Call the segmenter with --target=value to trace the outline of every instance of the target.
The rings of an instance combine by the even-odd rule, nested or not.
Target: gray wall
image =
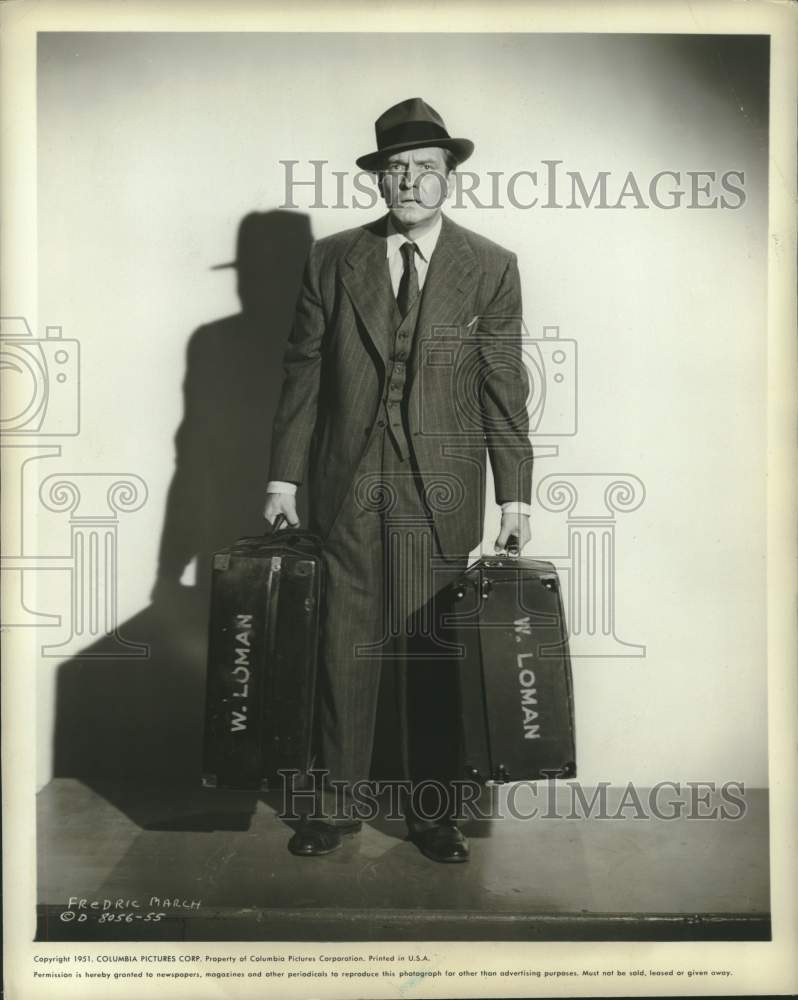
[[[420,94],[443,114],[452,133],[473,138],[477,150],[466,167],[477,172],[539,170],[545,158],[582,172],[589,187],[597,170],[611,171],[612,202],[628,170],[645,185],[660,170],[745,170],[746,204],[738,210],[627,208],[618,210],[519,208],[449,208],[451,217],[518,252],[527,326],[533,337],[552,324],[579,344],[579,433],[559,440],[559,455],[537,461],[536,483],[549,474],[632,475],[646,491],[638,509],[616,515],[614,568],[616,632],[622,640],[647,647],[645,657],[587,656],[574,661],[581,780],[585,783],[701,779],[767,783],[765,698],[766,138],[766,61],[744,40],[631,36],[66,34],[39,36],[39,317],[81,344],[82,429],[42,471],[136,473],[147,483],[148,500],[138,512],[120,516],[118,607],[125,635],[152,648],[147,661],[94,658],[38,661],[39,782],[55,773],[188,774],[198,766],[205,637],[204,555],[218,543],[258,528],[281,353],[307,241],[376,217],[381,209],[313,208],[310,188],[298,189],[296,214],[271,216],[280,253],[266,263],[266,293],[249,324],[240,314],[234,271],[210,269],[234,255],[237,225],[249,211],[274,211],[285,201],[281,160],[329,160],[328,170],[349,171],[356,156],[373,148],[372,121],[387,105]],[[568,548],[567,514],[536,507],[529,555],[563,556]],[[65,515],[46,513],[37,526],[39,553],[54,554],[69,548]],[[186,553],[200,552],[200,572],[151,596],[160,553],[174,575]],[[63,574],[50,574],[36,586],[40,607],[67,614]],[[175,479],[175,435],[182,420],[182,474]],[[490,505],[485,539],[491,548],[498,518]]]

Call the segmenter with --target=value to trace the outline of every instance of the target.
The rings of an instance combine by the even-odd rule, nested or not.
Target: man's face
[[[438,146],[395,153],[390,156],[380,174],[380,190],[393,217],[404,226],[416,226],[434,218],[438,213],[448,193],[448,172],[443,150]]]

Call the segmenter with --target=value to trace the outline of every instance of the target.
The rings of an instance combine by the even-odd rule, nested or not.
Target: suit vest
[[[395,298],[392,293],[386,299],[386,328],[394,330],[386,363],[386,379],[382,402],[382,407],[388,430],[399,453],[405,460],[410,453],[411,449],[407,431],[406,409],[407,372],[414,344],[421,298],[423,293],[422,289],[405,317],[402,317]]]

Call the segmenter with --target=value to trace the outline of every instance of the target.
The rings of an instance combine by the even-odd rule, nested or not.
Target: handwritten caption
[[[99,923],[111,923],[158,922],[172,912],[183,912],[200,910],[202,899],[192,899],[157,896],[153,895],[142,899],[136,897],[96,898],[71,896],[59,916],[60,921],[66,923],[85,923],[91,921]]]

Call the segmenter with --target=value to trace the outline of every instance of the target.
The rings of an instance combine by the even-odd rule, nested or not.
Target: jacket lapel
[[[361,319],[384,363],[389,355],[393,332],[401,319],[392,288],[386,252],[385,236],[387,215],[376,222],[363,228],[359,236],[348,251],[342,280]]]
[[[421,298],[412,360],[409,374],[411,379],[424,355],[424,341],[432,339],[436,328],[456,326],[460,320],[469,288],[473,283],[472,272],[476,269],[477,261],[459,226],[443,216],[442,229],[431,258]]]

